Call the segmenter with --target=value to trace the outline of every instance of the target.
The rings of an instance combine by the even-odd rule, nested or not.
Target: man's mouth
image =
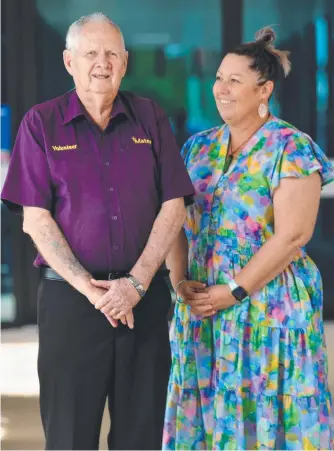
[[[97,74],[93,74],[93,77],[97,79],[102,79],[100,80],[106,79],[110,77],[110,75]]]

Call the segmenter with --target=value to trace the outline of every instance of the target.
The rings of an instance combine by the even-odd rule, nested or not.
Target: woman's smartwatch
[[[228,284],[232,294],[237,302],[238,303],[240,304],[243,300],[249,296],[248,292],[242,287],[240,286],[232,279]]]

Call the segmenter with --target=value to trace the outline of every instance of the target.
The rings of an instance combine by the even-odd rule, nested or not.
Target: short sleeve
[[[8,208],[16,213],[20,213],[23,206],[31,206],[43,208],[51,211],[52,201],[52,184],[46,155],[43,146],[43,131],[40,119],[34,111],[30,110],[23,119],[20,125],[11,157],[8,171],[1,196],[2,201],[6,204]]]
[[[186,167],[187,167],[190,155],[190,150],[194,141],[194,136],[193,136],[189,138],[183,146],[181,150],[181,156],[183,160]]]
[[[159,107],[158,112],[158,123],[157,121],[160,152],[159,163],[160,180],[161,202],[165,202],[172,199],[177,198],[184,197],[186,206],[193,202],[192,197],[194,193],[194,189],[179,150],[172,130],[168,118],[163,111]]]
[[[272,190],[278,187],[281,179],[290,177],[295,178],[300,178],[308,176],[314,172],[318,171],[321,177],[322,186],[326,185],[334,180],[334,167],[320,148],[308,135],[301,133],[290,135],[285,143],[278,157],[278,159],[274,168],[272,179]]]

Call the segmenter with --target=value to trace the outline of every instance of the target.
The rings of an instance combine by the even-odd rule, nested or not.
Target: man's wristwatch
[[[138,279],[131,274],[129,273],[128,273],[124,276],[128,281],[136,290],[142,299],[145,296],[146,292],[146,291],[143,286],[138,280]]]
[[[249,296],[249,295],[245,289],[237,284],[233,279],[228,283],[228,285],[232,294],[236,300],[239,304],[246,298]]]

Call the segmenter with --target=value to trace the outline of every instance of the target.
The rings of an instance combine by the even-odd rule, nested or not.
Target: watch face
[[[240,287],[235,288],[232,292],[233,296],[240,302],[247,297],[248,297],[248,294],[244,288]]]

